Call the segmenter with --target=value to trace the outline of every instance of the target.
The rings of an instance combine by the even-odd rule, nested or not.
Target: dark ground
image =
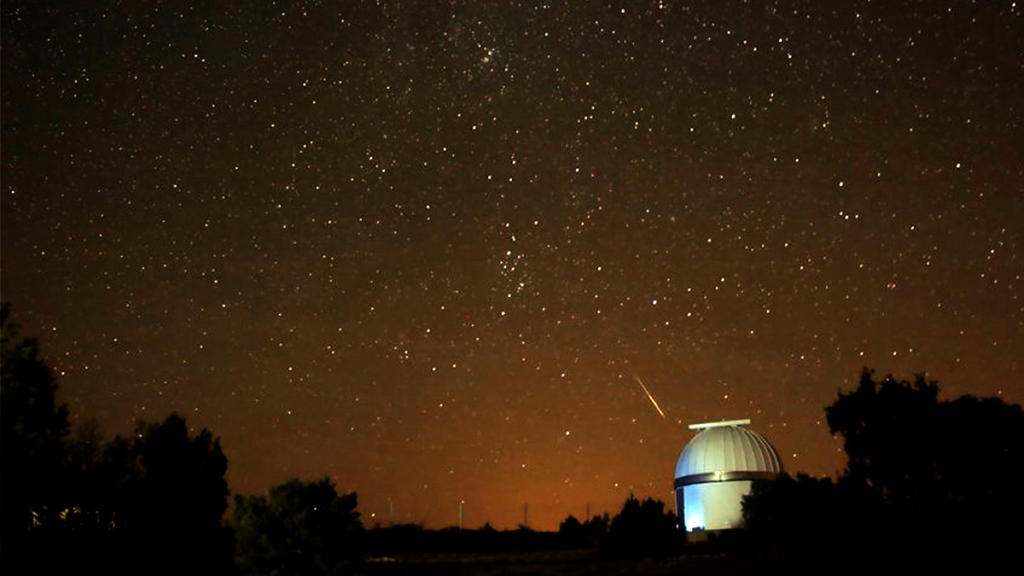
[[[619,560],[606,560],[601,558],[596,550],[557,550],[495,553],[425,553],[394,557],[380,556],[370,559],[361,570],[361,574],[386,576],[397,575],[528,575],[541,574],[579,576],[614,575],[638,575],[771,573],[781,567],[779,561],[768,558],[746,557],[740,558],[721,555],[701,555],[695,554],[657,559]]]

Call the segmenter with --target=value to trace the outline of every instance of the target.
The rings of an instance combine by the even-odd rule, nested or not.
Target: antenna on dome
[[[748,417],[747,419],[738,419],[718,421],[700,423],[696,423],[688,425],[688,429],[695,430],[700,430],[719,427],[742,426],[750,425],[751,421]]]

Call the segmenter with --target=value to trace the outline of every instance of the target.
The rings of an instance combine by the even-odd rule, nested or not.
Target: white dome
[[[708,474],[722,474],[738,472],[748,472],[777,474],[782,472],[782,467],[777,453],[768,441],[758,434],[744,427],[750,420],[737,421],[692,425],[691,428],[702,429],[683,449],[677,462],[675,473],[677,479]]]

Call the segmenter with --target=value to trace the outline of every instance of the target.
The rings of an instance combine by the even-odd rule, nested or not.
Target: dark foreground
[[[856,574],[860,576],[874,572],[889,573],[951,573],[992,570],[1004,564],[1005,557],[996,558],[989,554],[964,553],[947,556],[939,549],[910,554],[892,555],[892,548],[883,554],[812,550],[787,555],[769,551],[734,553],[723,553],[711,551],[691,551],[656,559],[606,559],[595,549],[545,551],[416,553],[398,556],[373,556],[356,570],[355,574],[367,576],[422,575],[481,576],[550,575],[581,576],[628,575],[651,576],[685,575],[770,574]]]
[[[567,575],[571,576],[622,575],[717,574],[754,573],[779,567],[777,561],[764,558],[738,558],[721,555],[687,555],[659,559],[613,560],[602,559],[596,550],[555,550],[493,553],[427,553],[396,557],[383,556],[371,558],[359,572],[366,575],[484,575]]]

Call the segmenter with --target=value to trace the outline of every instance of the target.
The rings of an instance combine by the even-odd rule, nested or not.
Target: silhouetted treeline
[[[375,555],[404,555],[431,552],[499,553],[580,549],[592,549],[606,559],[624,559],[662,556],[678,551],[681,537],[675,527],[675,517],[661,501],[648,498],[642,502],[630,494],[619,514],[611,518],[608,514],[596,515],[582,523],[571,514],[560,525],[558,532],[545,532],[535,531],[523,526],[513,530],[496,530],[487,524],[476,530],[452,527],[439,530],[425,530],[420,525],[406,524],[375,528],[367,532],[367,551]]]
[[[140,423],[132,437],[103,442],[93,425],[85,425],[72,434],[66,407],[55,402],[56,381],[41,357],[36,340],[19,340],[6,303],[2,308],[2,396],[0,400],[0,504],[2,508],[2,535],[0,557],[4,574],[102,571],[107,574],[230,572],[233,566],[231,533],[221,521],[227,506],[226,460],[216,439],[206,429],[192,436],[183,419],[173,414],[160,424]]]
[[[681,537],[676,528],[676,518],[672,512],[664,510],[665,506],[663,502],[650,498],[640,501],[631,494],[624,504],[619,514],[612,518],[608,532],[601,544],[602,554],[615,558],[660,557],[678,550]]]
[[[32,543],[28,537],[31,528],[50,527],[58,522],[61,511],[69,508],[70,498],[67,474],[70,470],[65,445],[69,432],[67,407],[57,405],[55,399],[57,384],[49,367],[42,361],[37,343],[34,339],[18,340],[17,327],[11,322],[9,305],[5,303],[0,308],[2,331],[0,366],[2,373],[2,391],[0,395],[0,489],[2,493],[0,521],[0,559],[4,573],[9,573],[13,563]]]
[[[597,548],[607,535],[611,521],[610,516],[606,513],[602,515],[596,515],[586,520],[582,523],[571,514],[559,525],[559,532],[567,548]]]
[[[1024,516],[1024,492],[1019,488],[1024,468],[1024,412],[1019,405],[1008,405],[1000,399],[965,396],[949,401],[939,401],[937,384],[918,375],[913,383],[890,377],[875,382],[872,371],[865,369],[856,390],[841,394],[825,411],[831,433],[841,435],[848,458],[847,468],[837,480],[785,476],[777,482],[756,483],[752,493],[743,503],[746,523],[759,537],[783,548],[825,552],[843,548],[878,554],[926,555],[939,558],[970,554],[1005,554],[1022,536],[1021,521]]]
[[[582,522],[569,515],[556,533],[519,530],[426,530],[409,524],[363,531],[355,494],[338,494],[329,478],[313,482],[293,480],[272,488],[266,496],[236,496],[232,524],[224,520],[228,500],[227,461],[216,438],[207,429],[192,434],[183,418],[173,414],[160,423],[139,423],[133,435],[104,441],[93,423],[71,428],[67,407],[56,403],[57,383],[33,339],[19,339],[7,305],[2,306],[0,425],[0,565],[1,573],[220,574],[337,575],[365,569],[360,563],[366,554],[405,554],[423,552],[509,552],[583,548],[597,549],[605,560],[664,556],[680,551],[681,537],[674,515],[659,500],[628,498],[617,516],[599,515]],[[940,402],[936,384],[919,377],[912,383],[887,377],[877,382],[866,368],[855,391],[841,394],[825,411],[831,432],[842,436],[848,457],[847,470],[836,480],[785,476],[774,482],[757,482],[743,504],[748,531],[740,541],[764,545],[791,557],[871,559],[894,555],[980,558],[1009,557],[1021,540],[1024,494],[1018,487],[1024,471],[1024,410],[999,399],[966,397]]]

